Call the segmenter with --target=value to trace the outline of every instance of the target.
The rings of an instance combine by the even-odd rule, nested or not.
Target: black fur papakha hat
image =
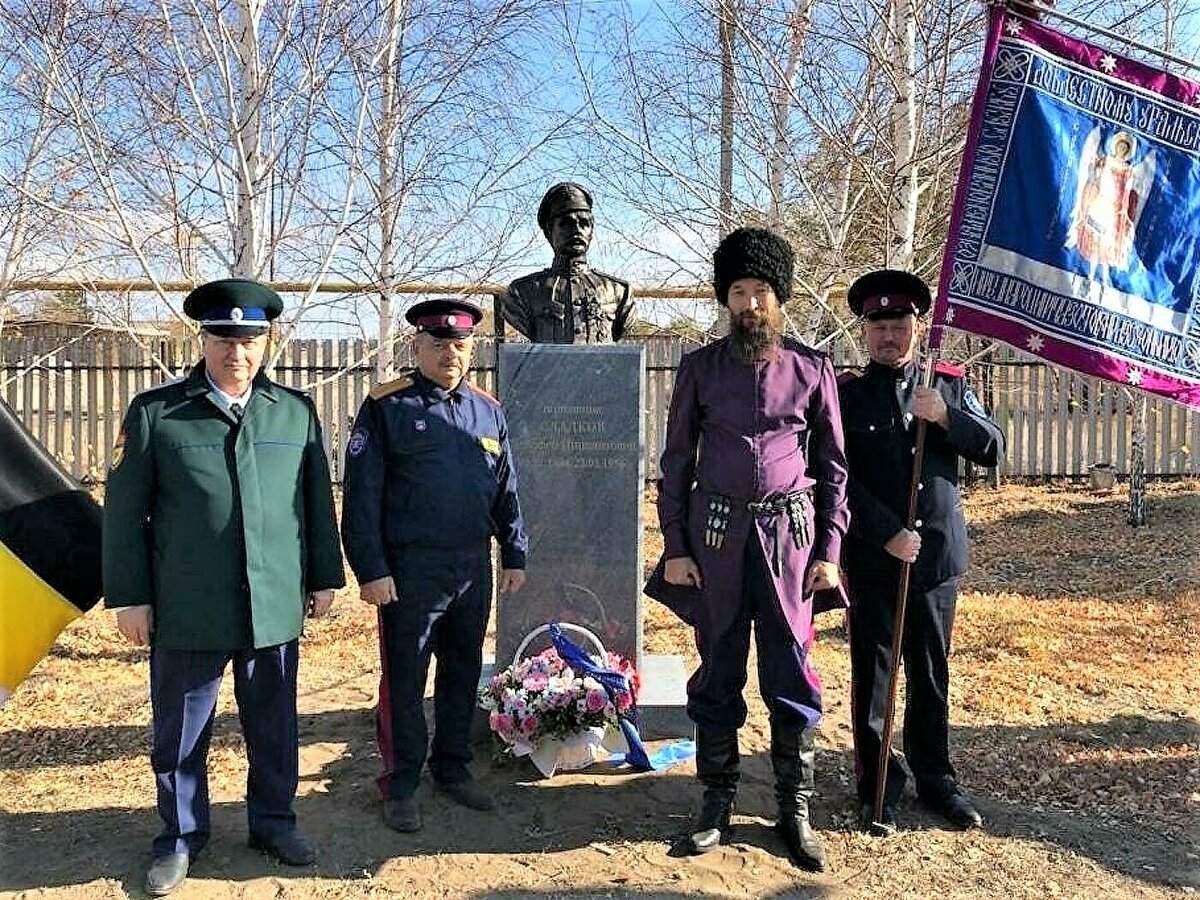
[[[744,278],[756,278],[770,283],[781,305],[791,299],[794,261],[794,253],[786,239],[767,229],[752,227],[743,227],[732,232],[721,241],[713,255],[715,293],[719,303],[726,306],[728,290],[735,281]]]

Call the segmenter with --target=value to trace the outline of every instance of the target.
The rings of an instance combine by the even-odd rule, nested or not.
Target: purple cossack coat
[[[803,589],[809,560],[838,561],[849,518],[846,496],[847,467],[834,369],[827,355],[785,337],[771,360],[751,365],[739,361],[727,337],[684,355],[678,371],[667,424],[657,511],[666,550],[644,591],[702,632],[722,633],[740,609],[747,541],[758,540],[769,566],[778,603],[798,644],[806,647],[812,636],[813,597]],[[746,509],[746,501],[758,501],[799,491],[810,491],[808,545],[796,547],[786,512],[757,516]],[[705,537],[709,499],[715,494],[733,499],[726,537],[720,549],[706,544]],[[702,590],[667,584],[662,575],[665,560],[691,555],[701,569]],[[845,593],[838,590],[833,601],[820,597],[819,605],[845,604]]]

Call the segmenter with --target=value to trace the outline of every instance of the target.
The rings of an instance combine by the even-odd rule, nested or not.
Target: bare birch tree
[[[80,4],[54,4],[54,16],[39,20],[26,9],[10,9],[6,22],[27,67],[46,82],[45,108],[60,110],[78,165],[70,177],[37,192],[16,186],[21,196],[78,225],[119,255],[108,276],[139,275],[155,283],[159,301],[178,312],[173,300],[160,286],[162,279],[224,274],[261,278],[269,261],[283,252],[315,282],[328,270],[346,230],[354,191],[361,181],[361,145],[334,156],[324,153],[325,97],[333,78],[340,74],[330,36],[345,24],[339,3],[249,0],[227,3],[161,0],[157,3],[110,3],[99,9]],[[337,165],[339,190],[330,197],[309,190],[310,168],[321,165],[328,182]],[[313,295],[311,290],[299,304],[300,314]]]
[[[367,99],[370,135],[366,151],[374,177],[357,206],[354,246],[377,285],[364,335],[378,338],[377,378],[389,378],[393,370],[399,283],[444,278],[470,282],[485,281],[522,249],[512,239],[527,211],[520,205],[531,159],[560,129],[561,124],[529,114],[539,83],[519,51],[537,36],[539,5],[529,0],[478,0],[453,4],[438,0],[365,0],[357,15],[363,31],[347,36],[347,52],[362,76],[359,88]]]

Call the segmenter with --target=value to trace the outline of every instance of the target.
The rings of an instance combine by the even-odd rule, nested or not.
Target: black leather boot
[[[799,867],[808,871],[819,872],[824,870],[826,861],[824,849],[820,840],[809,821],[809,804],[814,790],[815,734],[813,729],[803,730],[797,726],[781,724],[773,718],[771,724],[771,754],[779,812],[776,828],[784,842],[794,863]]]
[[[737,730],[697,727],[697,775],[704,787],[702,809],[686,841],[688,851],[693,854],[707,853],[730,839],[732,829],[730,822],[739,774],[739,756]]]

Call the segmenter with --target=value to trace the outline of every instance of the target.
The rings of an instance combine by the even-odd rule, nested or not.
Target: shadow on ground
[[[369,710],[356,709],[301,715],[301,744],[311,769],[296,805],[300,823],[321,848],[320,862],[307,869],[284,869],[245,847],[244,803],[232,802],[213,805],[213,840],[192,869],[196,877],[244,881],[265,876],[358,879],[370,877],[388,860],[427,854],[514,854],[553,853],[607,841],[674,842],[698,804],[699,790],[687,767],[638,777],[597,766],[586,779],[574,776],[534,782],[524,761],[484,761],[475,766],[483,781],[494,789],[505,828],[479,828],[479,815],[455,806],[421,786],[427,828],[410,838],[382,828],[373,780],[379,764]],[[0,814],[0,891],[82,884],[103,878],[124,882],[129,890],[139,886],[157,821],[150,796],[144,808],[99,808],[52,812]],[[1061,846],[1144,883],[1200,887],[1196,862],[1187,858],[1188,836],[1082,809],[1053,809],[1054,796],[1040,797],[1034,787],[1029,803],[978,798],[990,832],[1000,836]],[[1071,739],[1086,746],[1155,749],[1200,743],[1200,723],[1190,719],[1157,721],[1134,716],[1091,725],[1026,729],[1004,726],[956,729],[953,738],[968,783],[972,755],[985,749],[1016,759],[1030,742]],[[846,777],[854,765],[848,754],[826,749],[819,753],[814,825],[823,832],[849,827],[854,803]],[[744,760],[738,812],[744,816],[774,818],[770,759],[761,752]],[[144,727],[91,728],[91,745],[137,765],[146,765]],[[51,766],[77,761],[71,745],[81,737],[78,729],[38,729],[48,752],[36,765]],[[769,827],[754,823],[739,828],[736,841],[781,856],[784,848]],[[1092,774],[1107,780],[1145,775],[1147,765],[1168,765],[1157,760],[1108,764],[1092,762],[1080,765],[1105,768]],[[910,802],[901,812],[908,830],[942,828],[940,821]],[[237,741],[236,718],[222,715],[214,736],[219,742]],[[325,744],[346,748],[327,758],[311,755]],[[7,732],[3,741],[14,746],[29,732]],[[602,891],[553,894],[557,897],[606,896]],[[628,896],[669,897],[686,895],[650,892]],[[1182,800],[1178,825],[1191,814]]]

